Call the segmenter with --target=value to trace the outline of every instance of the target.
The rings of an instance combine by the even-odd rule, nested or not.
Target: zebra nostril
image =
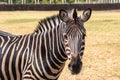
[[[70,71],[72,71],[72,67],[70,63],[68,66],[68,67]]]
[[[70,64],[67,66],[70,67]]]

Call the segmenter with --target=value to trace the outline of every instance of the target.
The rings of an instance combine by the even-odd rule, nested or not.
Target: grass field
[[[83,59],[83,68],[80,74],[78,75],[71,75],[67,67],[67,63],[69,62],[66,62],[66,65],[59,79],[60,80],[120,80],[120,11],[93,11],[91,18],[89,21],[85,23],[86,31],[87,29],[86,43],[86,47]],[[5,11],[0,12],[0,30],[6,31],[15,34],[25,34],[33,32],[37,25],[39,20],[48,16],[49,16],[59,13],[56,11],[47,12],[33,11],[13,11],[11,12],[7,11]],[[79,13],[81,13],[80,11]]]

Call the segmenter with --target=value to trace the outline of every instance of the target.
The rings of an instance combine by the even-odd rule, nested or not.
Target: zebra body
[[[79,55],[82,53],[83,53],[84,47],[84,37],[82,41],[82,37],[85,31],[83,27],[79,28],[81,29],[78,28],[77,27],[81,26],[80,19],[84,20],[87,18],[83,16],[83,17],[79,19],[77,18],[76,9],[72,9],[74,10],[68,11],[61,10],[58,16],[53,16],[55,17],[48,18],[39,23],[38,28],[31,34],[15,36],[8,33],[7,34],[3,32],[0,33],[0,80],[26,80],[30,79],[35,80],[57,80],[60,75],[62,70],[63,70],[65,63],[68,58],[70,58],[70,63],[68,66],[72,73],[78,74],[80,72],[82,64],[81,59],[78,55]],[[72,43],[75,42],[72,40],[75,40],[81,46],[77,45],[79,48],[76,49],[72,46],[76,46]],[[90,9],[89,9],[84,12],[88,13],[92,10]],[[74,19],[71,19],[71,16],[72,14]],[[91,14],[91,12],[88,16],[88,19]],[[78,54],[78,50],[80,53]],[[76,32],[74,31],[75,29],[76,31]],[[76,17],[73,16],[75,15]],[[72,32],[73,34],[70,33]],[[74,36],[76,35],[77,37]],[[78,69],[75,68],[77,67]],[[80,44],[79,42],[80,40]]]
[[[64,53],[64,50],[62,50],[60,44],[59,46],[58,37],[57,31],[55,28],[55,30],[50,32],[50,36],[51,35],[49,39],[48,35],[49,37],[49,33],[33,34],[26,35],[22,36],[10,37],[12,36],[0,36],[0,51],[1,49],[0,56],[0,76],[2,80],[8,80],[12,79],[11,80],[15,79],[16,80],[20,80],[25,78],[30,79],[35,79],[33,80],[40,79],[51,79],[53,80],[58,78],[60,74],[62,69],[63,69],[65,61],[66,61],[67,57]],[[51,50],[49,50],[50,48],[51,46]],[[56,42],[57,44],[53,43]],[[55,34],[57,35],[54,35]],[[55,45],[52,45],[53,44]],[[41,53],[43,54],[40,54]],[[58,54],[55,54],[56,53]]]

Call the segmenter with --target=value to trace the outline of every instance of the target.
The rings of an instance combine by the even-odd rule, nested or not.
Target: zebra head
[[[61,30],[62,38],[65,50],[65,52],[70,61],[69,65],[68,66],[68,67],[72,74],[78,74],[81,70],[82,66],[82,62],[81,60],[83,55],[85,44],[86,29],[84,27],[84,22],[85,22],[90,18],[92,10],[90,9],[88,9],[84,10],[82,14],[80,14],[82,15],[78,17],[77,14],[77,10],[75,9],[71,9],[73,10],[60,10],[59,15],[59,16],[62,21],[61,26],[62,24],[61,28],[62,28]]]

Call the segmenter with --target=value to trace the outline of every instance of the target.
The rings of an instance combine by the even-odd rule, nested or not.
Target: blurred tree
[[[4,0],[0,0],[0,2],[4,2]]]
[[[49,3],[49,0],[42,0],[42,4],[46,4]]]
[[[68,3],[75,3],[84,2],[88,1],[86,2],[93,1],[99,1],[97,0],[0,0],[0,2],[6,2],[10,4],[14,3],[15,4],[27,4],[25,3],[32,4],[40,4],[38,3],[43,4],[55,4]]]
[[[56,4],[59,4],[63,2],[60,0],[54,0],[55,5]]]
[[[67,3],[74,3],[76,1],[72,0],[66,0]]]
[[[14,2],[11,0],[6,1],[9,3],[7,4],[12,4]]]
[[[81,2],[85,2],[87,0],[78,0]]]
[[[26,3],[29,4],[35,3],[35,0],[26,0]]]
[[[20,4],[21,2],[21,0],[10,0],[15,4]]]

